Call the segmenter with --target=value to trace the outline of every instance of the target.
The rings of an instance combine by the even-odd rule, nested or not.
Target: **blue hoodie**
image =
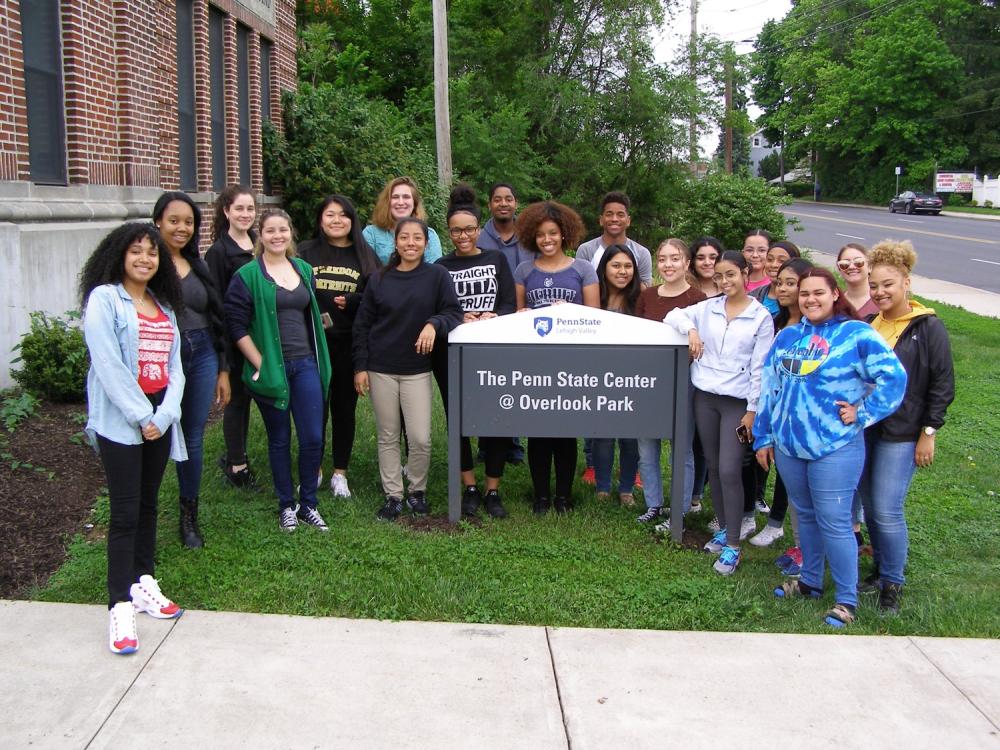
[[[753,429],[756,449],[773,446],[790,456],[806,460],[822,458],[847,444],[861,431],[891,414],[899,407],[905,394],[906,373],[896,356],[881,336],[865,323],[836,316],[816,326],[806,320],[780,331],[770,350],[763,369],[760,401]],[[842,424],[836,400],[857,405],[857,421],[850,425]]]

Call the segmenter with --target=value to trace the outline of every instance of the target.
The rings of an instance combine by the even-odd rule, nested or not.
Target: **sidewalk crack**
[[[975,701],[971,699],[961,687],[944,671],[942,667],[935,662],[920,646],[913,638],[908,636],[908,640],[941,675],[980,713],[995,730],[1000,731],[1000,727]]]
[[[158,651],[171,635],[180,618],[174,618],[171,622],[167,632],[153,651],[147,657],[133,679],[126,688],[88,742],[85,746],[85,750],[89,749],[100,734],[112,716],[118,709],[122,702],[143,673]]]
[[[561,693],[561,689],[553,654],[550,636],[550,629],[547,625],[545,628],[546,641],[550,658],[552,673],[555,683],[561,716],[564,729],[564,733],[567,749],[572,750],[572,743],[568,725],[568,721],[565,710]]]

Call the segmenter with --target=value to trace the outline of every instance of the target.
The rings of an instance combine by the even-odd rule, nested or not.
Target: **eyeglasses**
[[[713,275],[712,280],[717,283],[719,283],[725,280],[733,281],[739,278],[741,274],[735,271],[730,271],[723,274],[719,273]]]
[[[463,236],[471,237],[480,230],[478,226],[471,226],[473,227],[449,228],[448,233],[453,238],[457,238]]]
[[[837,261],[837,267],[844,272],[852,267],[860,269],[866,265],[866,260],[862,258],[857,258],[852,260],[843,260]]]

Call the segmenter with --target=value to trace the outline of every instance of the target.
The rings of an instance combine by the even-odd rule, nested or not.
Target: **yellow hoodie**
[[[881,312],[871,321],[871,325],[886,341],[890,347],[894,348],[900,336],[906,328],[910,321],[921,316],[937,314],[933,308],[926,307],[919,302],[911,299],[909,303],[911,309],[909,313],[892,320],[886,320]]]

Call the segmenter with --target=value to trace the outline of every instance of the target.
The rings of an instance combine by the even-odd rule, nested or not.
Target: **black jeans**
[[[252,400],[251,394],[242,381],[244,358],[234,355],[231,359],[230,381],[231,397],[225,408],[223,416],[223,433],[225,445],[226,461],[229,465],[240,465],[248,462],[246,451]]]
[[[570,497],[577,464],[577,438],[560,438],[530,437],[527,442],[528,463],[536,498],[550,496],[550,475],[553,462],[555,467],[555,497]]]
[[[171,426],[159,439],[136,445],[124,445],[98,436],[99,452],[106,475],[109,493],[110,517],[107,540],[108,570],[107,581],[110,609],[117,603],[130,600],[130,587],[143,575],[154,575],[154,558],[156,539],[158,492],[169,457],[171,444]]]
[[[354,385],[354,372],[352,358],[352,338],[350,334],[342,335],[328,335],[327,340],[332,370],[328,397],[329,411],[324,416],[323,434],[325,439],[327,422],[332,422],[331,433],[331,440],[333,463],[335,469],[347,470],[351,459],[356,429],[356,409],[358,398]]]

